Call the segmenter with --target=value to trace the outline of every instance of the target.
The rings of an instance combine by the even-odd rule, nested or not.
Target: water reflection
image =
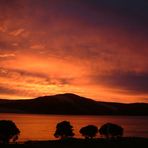
[[[61,121],[66,120],[70,121],[71,123],[74,127],[75,136],[77,137],[81,137],[79,131],[81,127],[91,124],[95,125],[99,127],[104,124],[104,123],[109,122],[115,123],[121,125],[125,130],[125,136],[133,136],[148,137],[148,125],[147,127],[148,121],[148,117],[146,116],[77,116],[71,115],[73,116],[65,115],[40,115],[22,114],[0,114],[0,120],[13,120],[17,125],[21,131],[21,134],[19,139],[20,141],[33,140],[44,140],[55,139],[54,134],[56,128],[56,124]]]

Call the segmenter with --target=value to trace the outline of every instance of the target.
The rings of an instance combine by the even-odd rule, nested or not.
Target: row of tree
[[[98,129],[95,125],[89,125],[81,128],[79,132],[81,133],[81,135],[87,139],[91,139],[95,137],[98,134],[96,133],[100,133],[100,135],[108,139],[113,138],[118,138],[123,136],[123,128],[120,126],[116,124],[111,123],[107,123],[103,125]],[[0,142],[3,143],[9,143],[10,139],[11,140],[14,142],[18,139],[20,132],[19,128],[16,125],[13,121],[9,120],[0,120]],[[63,121],[59,123],[58,123],[56,127],[56,132],[55,130],[54,136],[61,139],[70,138],[74,137],[73,127],[69,121]]]

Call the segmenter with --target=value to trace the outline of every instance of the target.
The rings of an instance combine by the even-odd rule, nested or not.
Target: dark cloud
[[[0,94],[7,94],[8,95],[17,94],[17,90],[14,90],[10,88],[0,86]]]
[[[42,85],[62,85],[71,84],[73,80],[72,78],[68,78],[59,76],[52,76],[48,74],[45,74],[37,72],[31,72],[23,70],[15,69],[5,69],[1,67],[0,68],[0,79],[1,77],[10,79],[10,82],[14,80],[16,81],[16,79],[18,83],[20,83],[24,81],[25,81],[25,83],[39,84]],[[1,81],[0,83],[1,85]]]
[[[148,94],[148,73],[144,73],[128,72],[114,72],[110,74],[107,74],[103,76],[94,77],[94,82],[99,84],[99,83],[108,87],[113,88],[117,90],[118,89],[122,91],[126,91],[130,94]]]
[[[9,97],[7,96],[11,96],[11,98],[15,99],[19,99],[21,98],[17,96],[20,96],[24,98],[28,98],[28,96],[32,94],[32,91],[28,90],[30,89],[26,90],[28,89],[24,90],[19,88],[15,88],[11,87],[12,88],[8,87],[10,88],[4,86],[0,86],[0,89],[1,99],[8,99]],[[39,92],[35,91],[34,92],[35,96],[39,96]]]
[[[10,49],[11,50],[15,48],[11,45],[13,44],[11,44],[6,41],[2,41],[1,39],[0,44],[0,51],[9,50]]]

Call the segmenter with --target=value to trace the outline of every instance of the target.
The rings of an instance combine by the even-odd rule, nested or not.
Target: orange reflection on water
[[[135,136],[144,137],[148,137],[148,133],[144,132],[148,130],[147,124],[148,122],[148,117],[136,116],[109,116],[79,116],[71,115],[73,116],[65,115],[46,115],[18,114],[0,114],[0,120],[4,119],[7,120],[13,120],[17,125],[21,131],[19,141],[36,140],[50,140],[55,139],[54,134],[56,128],[56,124],[59,122],[66,120],[70,121],[74,128],[75,137],[82,137],[79,132],[80,128],[87,125],[91,124],[95,125],[99,128],[102,125],[107,122],[110,122],[115,123],[121,125],[124,129],[124,136],[132,136],[137,137]],[[99,133],[96,137],[100,137]]]

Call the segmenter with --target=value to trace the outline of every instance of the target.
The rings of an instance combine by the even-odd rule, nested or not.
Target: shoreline
[[[29,147],[36,148],[71,148],[86,148],[84,147],[96,148],[103,147],[101,148],[116,147],[131,147],[144,146],[144,147],[148,146],[148,138],[136,137],[123,137],[119,139],[106,139],[102,138],[90,139],[82,139],[70,138],[62,140],[56,140],[38,141],[28,141],[21,143],[15,143],[7,144],[7,148],[8,147],[18,147],[31,148]],[[6,145],[0,144],[0,147],[2,148],[6,146]]]

